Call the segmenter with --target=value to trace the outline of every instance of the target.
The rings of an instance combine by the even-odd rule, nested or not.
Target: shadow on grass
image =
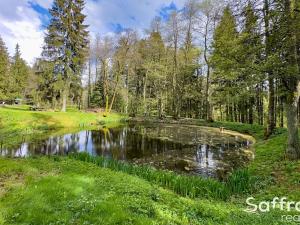
[[[17,105],[13,106],[15,105],[6,105],[1,108],[5,109],[9,109],[19,111],[30,111],[29,108],[30,107],[22,107]]]

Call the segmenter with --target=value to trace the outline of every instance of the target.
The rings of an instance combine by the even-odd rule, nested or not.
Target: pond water
[[[105,128],[97,130],[89,130],[57,136],[51,136],[46,139],[40,140],[30,141],[30,137],[24,137],[24,141],[20,145],[8,148],[0,147],[0,154],[13,157],[23,157],[35,155],[64,155],[73,152],[87,152],[92,155],[98,155],[119,160],[126,161],[137,164],[150,165],[157,168],[171,170],[182,173],[196,174],[207,177],[214,177],[222,179],[232,170],[242,166],[254,157],[253,153],[250,148],[251,142],[239,136],[224,134],[216,129],[196,126],[163,124],[130,124],[120,127],[111,129]]]

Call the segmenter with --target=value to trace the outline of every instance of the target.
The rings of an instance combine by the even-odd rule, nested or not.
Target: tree
[[[267,137],[271,135],[273,133],[276,126],[275,113],[275,95],[274,80],[274,76],[272,68],[267,68],[268,81],[269,85],[269,97],[268,116],[268,120]],[[270,12],[270,5],[269,0],[264,0],[264,18],[265,38],[265,53],[266,61],[268,62],[271,58],[272,51],[271,34]]]
[[[114,45],[112,39],[107,36],[106,35],[100,43],[99,41],[99,45],[98,54],[97,52],[98,57],[97,57],[100,63],[101,67],[101,77],[99,81],[102,85],[97,87],[102,87],[102,102],[105,104],[101,106],[105,106],[105,112],[108,113],[109,107],[109,72],[110,74],[109,67],[109,62],[111,59],[113,55],[114,51]]]
[[[238,34],[236,26],[236,21],[230,8],[227,6],[224,10],[223,15],[218,25],[215,30],[213,42],[213,50],[212,54],[211,59],[212,66],[214,70],[213,73],[213,82],[216,86],[215,95],[215,100],[221,104],[225,103],[226,111],[226,119],[232,121],[234,116],[234,104],[236,93],[236,82],[239,77],[238,65],[236,59],[237,54],[239,50],[239,45]]]
[[[146,39],[144,53],[145,57],[143,65],[145,72],[143,79],[143,95],[144,115],[149,114],[149,110],[147,102],[147,97],[149,97],[149,92],[151,93],[152,101],[156,106],[157,112],[157,116],[162,119],[164,112],[164,105],[166,86],[166,59],[164,42],[163,42],[161,34],[158,32],[152,32],[147,41]]]
[[[11,85],[13,85],[13,89],[12,87],[11,92],[12,93],[14,98],[19,97],[24,97],[25,93],[25,88],[27,85],[29,74],[29,69],[25,61],[21,58],[21,54],[19,45],[17,44],[16,46],[15,53],[13,57],[11,68],[11,73],[12,81]]]
[[[7,49],[3,40],[0,35],[0,100],[5,100],[9,98],[9,56],[7,50]]]
[[[261,69],[262,65],[263,46],[259,31],[258,22],[258,16],[255,14],[253,6],[249,3],[244,9],[243,12],[245,16],[245,23],[239,38],[241,46],[240,50],[238,54],[239,62],[241,73],[241,79],[244,81],[239,86],[241,90],[241,94],[240,98],[242,98],[243,106],[247,108],[248,118],[248,123],[253,124],[254,122],[254,113],[255,97],[257,97],[257,104],[256,106],[257,110],[258,124],[263,120],[263,104],[260,102],[264,100],[261,95],[261,87],[264,80],[264,74]],[[241,119],[245,121],[245,118]]]
[[[121,78],[123,78],[123,85],[120,87],[125,89],[125,93],[121,96],[126,99],[125,100],[125,111],[127,114],[128,103],[129,105],[128,96],[128,90],[129,73],[130,69],[129,67],[130,65],[130,58],[132,58],[132,53],[133,47],[135,44],[137,40],[137,36],[136,32],[132,31],[133,30],[128,29],[120,35],[116,49],[113,59],[114,83],[113,92],[108,112],[110,113],[112,109],[116,99],[118,88],[121,83]]]
[[[299,51],[297,48],[299,41],[299,15],[300,5],[298,1],[292,0],[284,0],[281,2],[283,8],[282,12],[281,27],[282,31],[281,35],[283,44],[282,47],[282,53],[284,57],[285,67],[284,75],[282,73],[282,80],[284,84],[285,90],[285,101],[287,117],[288,136],[288,140],[286,152],[289,159],[300,159],[300,145],[299,141],[298,128],[299,123],[297,116],[297,108],[299,101],[300,90],[300,86]]]
[[[54,71],[54,76],[61,76],[63,81],[62,100],[62,112],[66,111],[67,100],[69,96],[72,83],[75,83],[80,81],[79,77],[84,65],[87,52],[88,42],[88,34],[87,27],[84,23],[86,16],[82,13],[84,6],[84,0],[55,0],[52,9],[49,11],[52,17],[49,25],[47,29],[47,34],[45,40],[44,56],[49,60],[55,64]]]
[[[171,85],[172,93],[172,106],[173,116],[176,120],[179,116],[179,110],[181,103],[179,99],[180,92],[178,82],[178,58],[179,42],[181,29],[180,18],[179,19],[180,15],[175,9],[171,14],[167,23],[168,39],[171,45],[169,49],[170,52],[172,57],[172,72],[171,76],[172,81]]]
[[[200,21],[203,23],[202,33],[204,41],[204,50],[203,55],[206,66],[206,78],[205,99],[205,114],[204,116],[206,120],[210,121],[213,119],[212,116],[212,108],[209,99],[210,82],[211,70],[211,64],[209,59],[210,43],[210,38],[211,34],[213,31],[214,27],[213,27],[216,21],[217,13],[218,15],[216,8],[216,2],[213,0],[206,0],[202,2],[201,3],[199,7],[202,15],[201,19],[204,21]]]

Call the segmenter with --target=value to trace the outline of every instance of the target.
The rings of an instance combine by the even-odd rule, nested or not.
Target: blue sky
[[[142,33],[144,29],[148,28],[152,19],[156,16],[161,16],[165,21],[172,10],[180,9],[183,7],[185,0],[86,0],[86,6],[84,12],[87,16],[86,22],[89,26],[90,33],[94,36],[97,32],[101,35],[105,35],[109,33],[120,32],[126,28],[132,28],[137,30]],[[0,0],[0,34],[6,43],[10,53],[13,54],[16,43],[20,44],[23,58],[30,64],[34,61],[34,58],[39,57],[43,43],[44,32],[49,22],[50,16],[47,9],[51,7],[53,0]]]

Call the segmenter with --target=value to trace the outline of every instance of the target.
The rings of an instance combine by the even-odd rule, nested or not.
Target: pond
[[[250,141],[237,134],[233,134],[221,133],[218,129],[205,127],[187,125],[171,124],[138,124],[129,124],[116,128],[102,128],[98,130],[89,130],[57,136],[51,136],[45,139],[31,141],[30,137],[24,137],[23,143],[17,146],[8,148],[0,147],[0,151],[1,155],[13,157],[23,157],[37,155],[64,155],[74,152],[87,152],[92,155],[103,156],[107,158],[111,158],[141,165],[149,165],[161,169],[172,170],[181,173],[185,173],[207,177],[215,177],[222,180],[229,172],[246,164],[254,157]]]

